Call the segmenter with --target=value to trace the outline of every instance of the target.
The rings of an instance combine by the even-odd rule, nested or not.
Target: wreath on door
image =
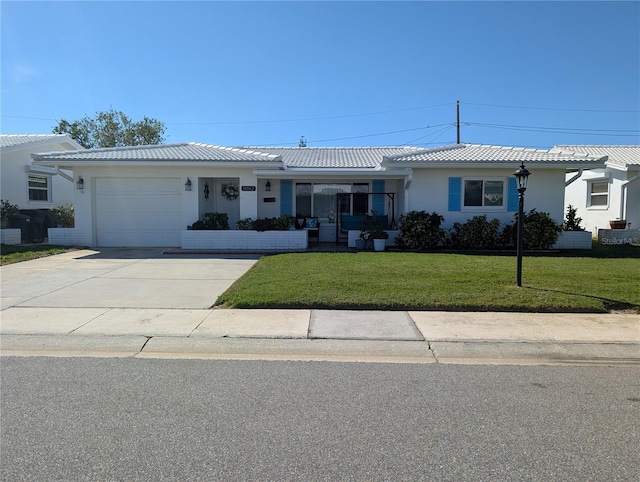
[[[226,199],[231,201],[236,199],[239,195],[238,187],[232,184],[227,184],[229,185],[223,185],[222,188],[222,196]]]

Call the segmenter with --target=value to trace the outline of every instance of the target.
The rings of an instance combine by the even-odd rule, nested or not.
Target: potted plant
[[[384,251],[388,234],[383,228],[381,217],[373,210],[371,215],[366,215],[363,225],[363,230],[366,235],[366,239],[370,239],[373,240],[373,246],[375,251]]]
[[[612,229],[625,229],[626,227],[626,220],[622,220],[618,219],[609,221],[610,227]]]
[[[1,228],[6,228],[8,224],[8,221],[10,217],[19,213],[19,208],[16,204],[11,204],[8,200],[1,199],[0,202],[0,208]]]

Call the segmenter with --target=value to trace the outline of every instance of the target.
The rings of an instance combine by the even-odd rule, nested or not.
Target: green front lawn
[[[627,309],[640,312],[640,247],[627,247],[618,250],[610,249],[593,252],[590,256],[583,252],[571,255],[526,256],[523,261],[523,288],[516,287],[516,259],[514,255],[475,255],[436,253],[365,252],[284,254],[264,257],[220,297],[215,304],[235,308],[310,308],[398,310],[453,310],[571,312],[602,312],[612,309]]]

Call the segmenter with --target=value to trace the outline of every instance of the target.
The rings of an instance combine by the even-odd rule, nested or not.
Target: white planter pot
[[[373,240],[374,246],[374,251],[385,251],[386,239],[375,239]]]

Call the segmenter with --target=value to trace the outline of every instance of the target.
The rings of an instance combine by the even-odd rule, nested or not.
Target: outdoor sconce
[[[517,230],[517,286],[522,286],[522,262],[523,240],[524,218],[524,192],[526,191],[528,178],[530,173],[524,166],[523,162],[521,162],[521,166],[515,171],[514,176],[516,177],[518,186],[518,207]]]
[[[518,192],[523,194],[527,187],[528,175],[529,177],[530,173],[524,166],[523,162],[521,162],[521,166],[518,168],[514,174],[517,180],[518,186]]]
[[[267,180],[267,181],[265,185],[265,190],[266,192],[270,192],[271,190],[271,185],[270,180]]]
[[[191,191],[192,189],[192,183],[188,177],[187,180],[185,184],[185,191]]]
[[[84,181],[82,177],[79,177],[79,178],[76,185],[78,190],[83,190],[84,188]]]

